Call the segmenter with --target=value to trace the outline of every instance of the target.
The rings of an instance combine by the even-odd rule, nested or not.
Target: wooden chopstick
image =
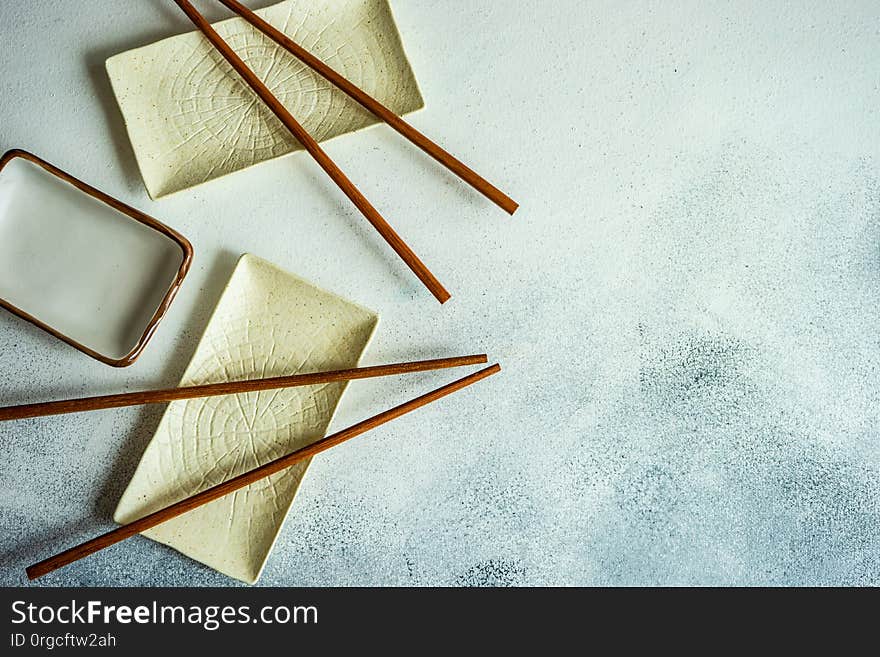
[[[228,382],[158,390],[144,391],[83,398],[0,407],[0,421],[14,420],[60,414],[80,412],[214,396],[236,394],[274,389],[312,385],[402,374],[486,363],[488,359],[485,354],[399,363],[392,364],[259,379]]]
[[[384,105],[299,45],[286,35],[236,0],[217,0],[227,7],[318,73],[395,130],[512,216],[519,207],[516,202],[448,152],[409,124]]]
[[[367,219],[441,304],[446,302],[451,296],[441,283],[357,188],[260,79],[222,38],[188,0],[174,0],[177,4],[233,68],[311,155]]]
[[[143,517],[26,568],[28,579],[33,580],[157,525],[242,488],[353,438],[392,420],[475,383],[500,371],[500,366],[496,364],[374,416],[289,454]]]

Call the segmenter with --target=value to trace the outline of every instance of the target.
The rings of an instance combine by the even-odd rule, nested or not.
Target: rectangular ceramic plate
[[[112,57],[106,64],[147,190],[155,199],[303,148],[198,31],[174,37]],[[255,12],[399,115],[423,108],[423,100],[405,53],[387,0],[289,0]],[[374,116],[243,20],[237,17],[215,24],[217,30],[315,139],[323,141],[379,122]]]
[[[115,522],[127,523],[311,443],[324,436],[346,386],[345,382],[175,402],[170,404],[115,512]],[[241,257],[180,384],[191,385],[356,367],[378,323],[378,315],[285,272],[251,254]],[[144,534],[232,577],[251,583],[257,581],[309,463],[305,462],[149,530]]]
[[[165,313],[190,266],[192,248],[185,238],[152,218],[91,187],[33,155],[22,151],[11,151],[0,159],[0,305],[101,361],[114,366],[129,366],[139,355]]]

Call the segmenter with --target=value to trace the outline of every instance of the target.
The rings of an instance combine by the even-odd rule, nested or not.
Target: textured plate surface
[[[170,404],[117,508],[114,519],[124,524],[324,437],[346,384],[342,383],[183,401]],[[246,255],[239,262],[180,384],[191,385],[352,367],[356,366],[377,325],[377,315],[293,276],[254,256]],[[147,536],[168,545],[232,577],[251,583],[257,580],[309,463],[305,462],[145,532]]]
[[[107,62],[107,70],[124,118],[147,190],[154,199],[301,149],[301,146],[199,32],[191,32],[112,57]],[[386,0],[289,0],[255,12],[401,116],[423,107],[423,101]],[[218,32],[250,66],[315,139],[321,141],[377,123],[378,119],[239,17],[215,24]]]

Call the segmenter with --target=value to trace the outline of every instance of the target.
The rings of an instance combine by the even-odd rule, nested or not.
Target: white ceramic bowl
[[[14,149],[0,158],[0,305],[102,362],[117,367],[130,366],[140,354],[169,307],[190,266],[193,248],[184,237],[152,218],[95,189],[30,153]]]

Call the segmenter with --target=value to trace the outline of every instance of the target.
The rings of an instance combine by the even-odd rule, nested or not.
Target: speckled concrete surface
[[[383,314],[367,363],[486,350],[505,365],[503,375],[316,459],[260,582],[267,585],[742,584],[880,584],[880,167],[880,4],[865,2],[394,2],[397,20],[428,105],[413,121],[500,185],[524,206],[511,220],[382,128],[331,142],[328,150],[388,216],[455,295],[442,309],[411,278],[306,156],[275,162],[157,203],[147,199],[102,66],[105,57],[187,29],[171,1],[5,0],[0,9],[0,148],[25,147],[182,230],[196,245],[195,270],[142,360],[130,370],[111,371],[6,314],[0,315],[0,400],[5,403],[175,384],[239,253],[251,251]],[[0,425],[0,583],[24,585],[23,566],[111,527],[111,513],[161,415],[161,409],[132,409]],[[44,578],[39,585],[233,585],[233,581],[140,537]],[[452,378],[437,374],[352,385],[333,426],[340,427]]]

